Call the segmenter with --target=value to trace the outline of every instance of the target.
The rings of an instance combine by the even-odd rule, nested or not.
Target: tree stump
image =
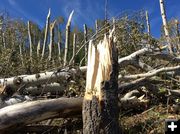
[[[97,134],[101,133],[108,134],[119,134],[121,133],[119,125],[118,96],[118,92],[117,94],[118,86],[118,53],[115,44],[113,36],[113,29],[108,37],[105,34],[103,41],[100,41],[98,45],[96,47],[91,40],[89,44],[88,55],[87,75],[86,82],[86,90],[83,102],[83,133],[86,134]]]

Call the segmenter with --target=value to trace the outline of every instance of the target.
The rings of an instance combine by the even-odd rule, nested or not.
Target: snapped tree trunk
[[[70,35],[70,29],[72,16],[74,12],[74,9],[69,16],[68,21],[66,25],[66,33],[65,46],[64,59],[64,66],[66,66],[68,58],[68,53],[70,38],[69,39]]]
[[[32,62],[32,42],[31,33],[30,22],[28,20],[28,29],[29,43],[30,55],[30,59]]]
[[[147,31],[148,36],[150,37],[150,27],[149,18],[148,11],[146,11],[146,19]]]
[[[119,122],[118,120],[119,116],[118,107],[118,93],[117,95],[118,87],[118,57],[117,50],[114,44],[112,35],[113,31],[110,34],[109,38],[108,39],[105,35],[103,42],[98,44],[97,47],[90,41],[89,45],[88,54],[87,76],[86,81],[86,89],[84,98],[83,103],[83,133],[88,134],[97,134],[101,133],[110,134],[120,134]]]
[[[49,10],[46,21],[46,25],[45,29],[44,38],[43,46],[41,59],[45,58],[44,57],[45,51],[47,40],[48,34],[49,24],[51,11],[49,8]]]
[[[49,51],[49,60],[53,59],[52,58],[52,50],[54,43],[54,28],[56,21],[56,20],[51,24],[50,25],[50,38]]]
[[[163,25],[163,27],[165,35],[168,45],[169,52],[172,54],[173,52],[173,48],[170,37],[168,29],[167,21],[165,9],[164,4],[164,0],[160,0],[160,8],[161,14]]]
[[[87,27],[85,23],[84,26],[84,39],[85,45],[88,40],[87,35]],[[84,54],[85,58],[84,59],[86,65],[87,59],[87,57],[88,45],[83,46],[85,47],[85,56]]]

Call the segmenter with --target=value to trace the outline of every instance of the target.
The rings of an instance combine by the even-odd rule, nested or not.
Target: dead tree
[[[179,26],[179,21],[177,20],[175,20],[176,26],[177,40],[178,40],[177,45],[177,52],[180,53],[180,39]]]
[[[50,24],[50,38],[49,51],[49,60],[53,59],[52,58],[52,48],[54,44],[54,28],[56,21],[56,19],[54,22]]]
[[[60,99],[42,100],[16,104],[11,106],[3,107],[5,108],[0,109],[0,131],[1,133],[5,133],[12,132],[13,129],[17,129],[29,124],[44,120],[51,118],[62,117],[69,117],[75,115],[80,114],[82,107],[82,99],[80,98],[58,98]]]
[[[71,24],[72,16],[74,12],[74,9],[69,16],[68,21],[66,25],[66,33],[65,46],[64,59],[64,66],[66,66],[68,58],[68,52],[70,40],[70,28]]]
[[[146,11],[146,19],[147,31],[149,38],[150,36],[150,27],[149,18],[148,11]]]
[[[117,91],[118,89],[118,57],[117,50],[113,41],[113,37],[112,36],[113,30],[110,34],[109,38],[108,39],[105,35],[103,42],[98,44],[96,48],[91,40],[89,44],[88,55],[87,75],[86,82],[86,90],[83,102],[83,133],[90,134],[97,134],[101,133],[112,134],[118,134],[120,133],[118,117],[119,117],[118,106],[117,107],[118,101]]]
[[[37,57],[41,56],[39,55],[40,53],[41,46],[41,42],[39,41],[38,40],[37,51]]]
[[[46,24],[44,36],[44,39],[42,53],[41,60],[44,58],[45,50],[47,42],[48,33],[49,25],[50,17],[51,11],[50,8],[47,16],[46,23]]]
[[[31,33],[30,22],[28,20],[28,31],[29,43],[30,55],[30,59],[32,62],[32,42]]]
[[[75,59],[73,57],[75,57],[76,51],[76,44],[77,40],[76,42],[77,36],[74,32],[73,41],[73,56],[72,56],[73,60],[73,64],[75,64]]]
[[[173,52],[173,45],[172,45],[169,33],[168,28],[166,14],[164,4],[164,0],[160,0],[160,8],[163,25],[163,27],[165,35],[166,40],[167,40],[169,52],[172,54]]]
[[[85,44],[88,40],[87,35],[87,27],[85,23],[84,26],[84,42]],[[84,59],[86,65],[87,59],[87,57],[88,45],[83,46],[85,47],[85,56],[84,54],[85,58]]]

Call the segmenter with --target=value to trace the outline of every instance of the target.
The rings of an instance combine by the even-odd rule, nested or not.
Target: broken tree
[[[118,117],[119,119],[118,104],[118,96],[117,92],[118,88],[118,57],[117,50],[115,44],[114,39],[112,35],[113,34],[113,30],[112,30],[108,38],[105,34],[104,38],[105,39],[101,42],[96,46],[94,45],[92,41],[91,40],[89,44],[88,55],[87,75],[86,82],[86,89],[84,98],[83,103],[83,133],[90,134],[97,134],[101,133],[114,134],[119,134],[120,132],[119,124]]]

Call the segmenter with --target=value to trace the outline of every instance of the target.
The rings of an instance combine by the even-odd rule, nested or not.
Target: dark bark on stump
[[[100,70],[108,73],[105,75],[110,75],[110,78],[101,82],[100,94],[99,95],[97,91],[100,90],[95,88],[97,87],[93,87],[97,90],[92,89],[90,92],[87,92],[88,88],[86,88],[86,93],[83,102],[83,133],[86,134],[120,134],[121,132],[119,125],[119,120],[118,99],[118,55],[117,50],[114,45],[115,44],[108,44],[110,45],[111,61],[111,70],[110,74],[108,74],[109,68],[108,69],[109,66],[102,62],[107,69],[108,70]],[[112,43],[111,37],[110,39],[110,43]],[[97,68],[94,68],[94,70],[97,70]],[[97,75],[95,78],[100,76]],[[96,92],[95,94],[93,93]]]

